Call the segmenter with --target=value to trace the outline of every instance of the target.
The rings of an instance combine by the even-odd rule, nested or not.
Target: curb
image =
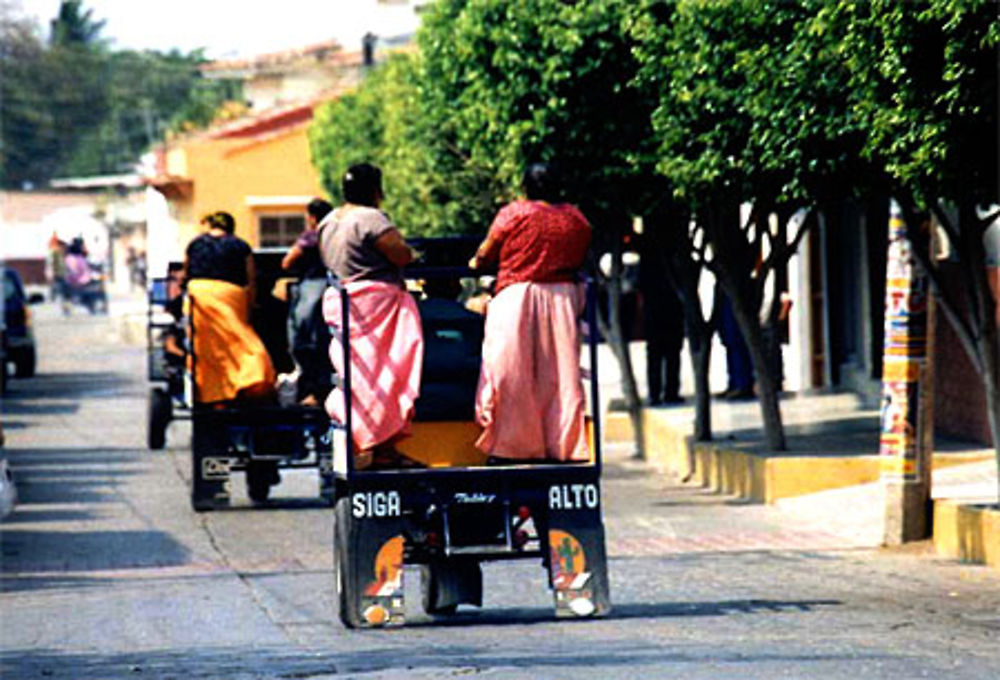
[[[969,563],[981,564],[1000,569],[1000,510],[995,506],[991,507],[948,500],[938,500],[934,502],[933,541],[936,552],[941,556]]]
[[[875,482],[880,479],[880,457],[876,454],[854,455],[772,455],[746,450],[721,442],[694,442],[690,435],[657,413],[644,409],[642,413],[647,462],[666,474],[688,481],[693,481],[720,493],[731,494],[751,501],[772,504],[780,500],[835,489]],[[632,428],[627,413],[611,412],[605,417],[605,435],[608,442],[632,440]],[[992,459],[992,453],[975,453],[966,454],[933,454],[933,469]]]

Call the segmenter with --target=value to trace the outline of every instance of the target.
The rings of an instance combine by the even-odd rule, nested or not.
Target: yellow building
[[[172,144],[162,150],[159,171],[149,182],[168,198],[171,215],[178,223],[178,240],[184,245],[204,229],[198,224],[203,215],[219,210],[230,212],[236,220],[238,235],[256,248],[288,245],[304,227],[305,206],[314,197],[324,195],[317,173],[312,165],[306,131],[312,118],[313,104],[304,104],[257,117],[247,118],[219,129]]]
[[[199,221],[206,214],[220,210],[231,213],[237,222],[236,234],[256,248],[287,247],[305,226],[305,207],[312,198],[326,196],[312,163],[307,134],[315,107],[358,83],[365,55],[360,52],[344,53],[334,44],[324,44],[277,54],[265,55],[242,61],[217,62],[204,68],[207,77],[241,77],[248,86],[259,81],[269,84],[268,97],[250,99],[251,111],[262,110],[205,131],[168,141],[158,152],[156,172],[146,181],[166,197],[172,236],[180,253],[189,241],[203,231]]]

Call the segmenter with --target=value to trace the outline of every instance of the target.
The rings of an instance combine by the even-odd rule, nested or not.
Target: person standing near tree
[[[638,236],[639,260],[639,288],[641,295],[643,329],[646,343],[646,362],[648,397],[648,405],[675,404],[683,402],[680,392],[681,351],[683,346],[685,322],[683,306],[678,292],[666,269],[666,258],[657,250],[658,245],[652,236],[644,233]]]

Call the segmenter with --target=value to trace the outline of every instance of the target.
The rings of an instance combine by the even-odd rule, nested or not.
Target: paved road
[[[414,607],[408,628],[389,631],[347,631],[334,615],[330,510],[314,504],[315,480],[308,470],[289,475],[280,490],[284,500],[278,508],[193,514],[187,499],[188,431],[182,422],[171,426],[167,452],[144,450],[144,350],[118,343],[107,319],[83,317],[62,320],[43,307],[39,310],[40,376],[30,381],[13,381],[3,407],[8,453],[18,478],[23,503],[2,527],[2,586],[0,590],[0,678],[196,678],[461,677],[532,678],[622,677],[751,678],[796,677],[851,678],[949,677],[980,680],[1000,676],[1000,572],[936,560],[924,545],[893,552],[868,549],[835,524],[807,523],[771,507],[748,505],[668,482],[612,450],[604,488],[614,614],[602,621],[554,622],[543,570],[534,563],[503,563],[486,568],[484,610],[463,612],[447,625],[429,620]],[[407,592],[416,603],[417,574],[408,574]]]

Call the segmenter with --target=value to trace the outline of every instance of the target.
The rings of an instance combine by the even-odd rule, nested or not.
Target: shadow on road
[[[622,645],[597,642],[587,651],[575,645],[555,642],[528,647],[523,643],[499,649],[496,644],[452,646],[430,644],[409,638],[401,639],[394,633],[378,632],[368,634],[356,633],[358,647],[348,652],[249,647],[197,648],[166,652],[156,651],[111,655],[70,653],[42,650],[0,654],[0,671],[16,671],[21,678],[62,676],[58,669],[72,669],[72,676],[81,680],[110,677],[182,677],[186,678],[249,677],[306,678],[375,673],[411,673],[449,675],[476,673],[490,668],[493,672],[520,672],[519,678],[530,669],[544,676],[546,668],[562,671],[573,668],[583,671],[610,667],[629,668],[629,677],[634,677],[645,666],[701,664],[724,664],[731,677],[740,677],[740,670],[753,674],[767,664],[859,663],[893,659],[885,654],[807,652],[795,649],[770,651],[736,645],[722,650],[717,645],[671,644],[660,641]],[[390,634],[398,644],[361,645]]]
[[[3,556],[2,571],[21,574],[54,571],[95,571],[133,569],[182,565],[188,563],[191,552],[166,532],[155,530],[59,531],[22,529],[13,527],[0,533],[0,548]],[[4,579],[0,589],[5,590],[16,581]]]
[[[38,504],[100,503],[110,500],[114,492],[113,487],[121,478],[138,474],[138,470],[125,468],[127,464],[141,461],[140,455],[135,449],[95,448],[66,449],[58,448],[12,448],[4,451],[14,471],[19,494],[18,513],[23,507]]]
[[[87,397],[107,395],[114,396],[112,392],[135,391],[137,386],[134,376],[130,374],[104,371],[39,373],[31,379],[9,381],[8,390],[4,396],[4,412],[8,412],[11,406],[20,400],[41,399],[60,399],[71,400]]]
[[[602,619],[578,619],[576,623],[638,619],[685,617],[724,616],[735,614],[752,614],[794,612],[808,613],[819,607],[838,606],[844,604],[838,600],[732,600],[713,602],[630,603],[614,604],[611,613]],[[420,619],[406,622],[410,628],[435,627],[497,625],[524,625],[550,623],[555,620],[552,608],[533,607],[529,608],[512,608],[462,611],[448,618]]]

